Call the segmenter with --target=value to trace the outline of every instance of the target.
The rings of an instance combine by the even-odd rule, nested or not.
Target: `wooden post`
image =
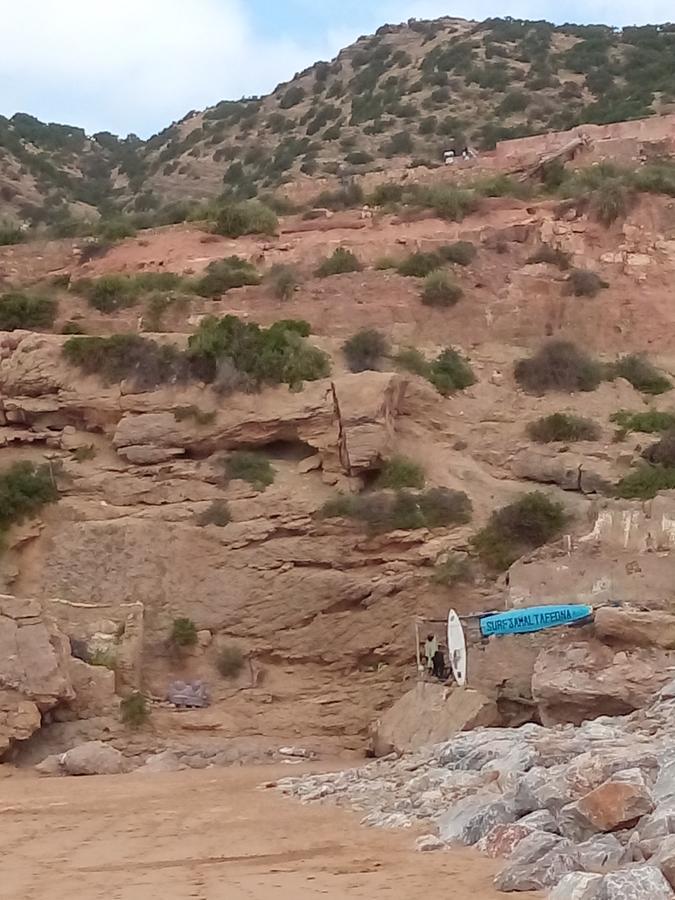
[[[422,666],[421,665],[420,641],[419,628],[419,620],[417,617],[415,620],[415,634],[416,650],[417,672],[417,678],[419,679]]]

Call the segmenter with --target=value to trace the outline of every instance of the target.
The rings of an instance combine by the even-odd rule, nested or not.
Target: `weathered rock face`
[[[70,649],[67,639],[45,613],[41,604],[34,600],[22,600],[0,595],[0,754],[4,753],[14,740],[25,740],[40,727],[41,715],[64,701],[74,700],[75,694],[69,672]]]
[[[592,460],[579,454],[567,453],[553,455],[540,451],[528,449],[520,452],[514,459],[511,466],[513,474],[518,478],[543,484],[556,484],[567,491],[577,491],[584,494],[607,493],[613,484],[611,466],[606,462]]]
[[[596,641],[554,647],[542,652],[536,663],[532,683],[532,691],[545,724],[569,721],[577,723],[603,715],[621,715],[647,706],[668,679],[667,667],[672,663],[669,656],[660,651],[636,649],[617,651]]]
[[[558,820],[561,832],[565,835],[577,840],[589,837],[599,832],[609,832],[632,825],[643,816],[653,812],[654,803],[650,789],[641,770],[634,769],[619,773],[574,803],[562,808]]]
[[[644,611],[611,607],[602,607],[595,612],[595,631],[602,638],[632,646],[644,646],[657,647],[667,650],[675,650],[675,615],[660,610]]]
[[[93,741],[75,747],[58,756],[47,757],[36,769],[42,774],[49,775],[90,776],[95,775],[114,775],[122,773],[125,767],[125,761],[122,753],[109,745],[99,741]]]

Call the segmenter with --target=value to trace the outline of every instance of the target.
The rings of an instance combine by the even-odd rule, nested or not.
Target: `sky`
[[[200,109],[224,99],[263,94],[319,59],[329,59],[360,35],[372,33],[385,22],[446,15],[478,19],[504,15],[561,22],[601,22],[613,25],[656,23],[675,19],[673,0],[644,0],[640,4],[623,0],[106,0],[0,0],[0,18],[3,38],[0,59],[0,115],[27,112],[43,120],[79,125],[89,133],[105,130],[123,135],[132,132],[146,138],[193,109]]]

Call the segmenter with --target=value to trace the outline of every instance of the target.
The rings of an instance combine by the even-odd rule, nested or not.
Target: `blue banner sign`
[[[496,635],[523,634],[536,632],[552,628],[583,623],[587,620],[592,620],[593,614],[593,608],[586,605],[553,605],[509,610],[510,611],[485,616],[480,619],[480,630],[484,637]]]

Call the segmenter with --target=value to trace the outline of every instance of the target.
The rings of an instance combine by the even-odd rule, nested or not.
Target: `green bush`
[[[408,347],[400,350],[394,358],[395,363],[405,370],[414,374],[419,375],[428,379],[430,374],[430,365],[423,353],[416,348]]]
[[[139,728],[147,722],[150,716],[150,710],[145,696],[139,692],[134,692],[130,696],[123,699],[120,704],[120,713],[122,723],[132,728]]]
[[[454,306],[463,296],[463,289],[453,281],[447,273],[439,270],[431,273],[425,278],[424,284],[421,295],[423,303],[428,306],[437,307],[447,307]]]
[[[50,327],[53,325],[57,309],[57,302],[52,298],[30,295],[19,292],[13,292],[0,295],[0,331],[12,331],[18,329],[31,330]]]
[[[442,488],[437,488],[424,492],[415,494],[405,490],[369,493],[357,496],[338,496],[325,504],[320,514],[322,518],[351,518],[362,522],[371,533],[385,533],[397,530],[412,530],[423,528],[447,527],[467,523],[472,517],[472,504],[465,493]]]
[[[474,373],[467,361],[456,351],[447,347],[430,365],[428,379],[436,388],[439,392],[445,396],[455,392],[463,390],[476,383],[476,379]]]
[[[232,238],[253,234],[274,235],[278,230],[278,219],[276,213],[270,208],[255,200],[250,200],[241,203],[224,205],[217,213],[214,224],[215,233]]]
[[[521,556],[547,543],[560,535],[567,519],[561,504],[552,501],[542,492],[533,492],[497,511],[493,512],[487,524],[472,540],[472,546],[482,560],[489,568],[500,571],[508,568]]]
[[[74,336],[64,343],[62,352],[70,364],[78,366],[85,374],[98,375],[107,383],[117,383],[130,378],[138,389],[149,390],[163,384],[184,382],[189,375],[186,358],[174,345],[161,345],[147,338],[131,334],[119,334],[105,337]]]
[[[475,259],[477,252],[475,245],[471,242],[467,241],[459,241],[443,246],[438,249],[439,256],[445,261],[456,265],[467,266]]]
[[[545,345],[534,356],[518,361],[515,366],[514,373],[517,382],[525,390],[531,393],[541,394],[554,391],[568,392],[581,391],[594,391],[603,379],[603,367],[570,341],[556,340]]]
[[[330,372],[329,358],[324,352],[306,342],[305,338],[309,331],[309,325],[302,320],[282,320],[265,329],[252,322],[243,322],[235,316],[226,316],[222,318],[206,317],[189,340],[187,356],[196,377],[211,383],[215,381],[220,368],[228,359],[235,371],[245,375],[249,386],[255,388],[263,385],[284,383],[298,388],[304,382],[327,377]]]
[[[570,267],[570,254],[559,249],[555,249],[549,245],[543,244],[527,259],[527,264],[534,264],[543,263],[556,266],[562,271],[567,271]]]
[[[384,271],[398,268],[398,261],[391,256],[384,255],[379,257],[378,257],[374,264],[375,271]]]
[[[637,170],[633,178],[635,186],[638,190],[646,192],[661,193],[675,198],[675,163],[671,160],[663,160],[654,163],[650,163]]]
[[[0,471],[0,538],[15,524],[22,522],[25,518],[36,515],[44,506],[58,501],[58,493],[50,467],[46,465],[38,465],[25,461],[19,461]]]
[[[116,220],[101,221],[97,227],[97,233],[102,240],[109,243],[116,242],[135,236],[137,232],[136,228],[130,221],[122,219],[114,219]]]
[[[618,178],[607,180],[600,185],[591,196],[591,210],[601,223],[608,226],[618,220],[625,220],[634,204],[634,196],[630,187]]]
[[[85,335],[86,332],[83,326],[77,322],[72,320],[68,320],[62,325],[61,334],[73,336],[76,335]]]
[[[202,297],[211,298],[217,298],[231,289],[260,284],[262,278],[251,263],[237,256],[231,256],[220,260],[213,260],[207,267],[204,274],[194,284],[194,291]]]
[[[193,620],[187,617],[180,617],[173,620],[169,640],[175,647],[184,648],[195,646],[198,641],[198,635],[196,626]]]
[[[609,287],[609,283],[605,281],[596,273],[590,270],[574,268],[570,273],[567,280],[567,286],[568,292],[578,296],[594,297],[603,289]]]
[[[662,490],[675,490],[675,468],[642,463],[621,479],[617,484],[616,491],[618,497],[624,499],[636,499],[645,500],[652,499]]]
[[[555,413],[530,423],[527,427],[527,433],[532,440],[541,443],[587,441],[595,441],[600,438],[601,432],[598,426],[590,420],[566,413]]]
[[[442,261],[436,253],[415,252],[411,254],[399,263],[397,270],[400,275],[408,277],[425,277],[440,268]]]
[[[440,218],[451,221],[460,221],[468,214],[475,211],[478,207],[478,201],[475,192],[450,185],[438,185],[421,188],[416,194],[415,201],[419,206],[433,210]]]
[[[288,301],[292,299],[300,283],[300,278],[297,270],[294,266],[278,264],[272,267],[267,277],[275,297],[281,301]]]
[[[97,279],[83,279],[75,283],[74,287],[76,291],[84,294],[91,306],[105,313],[112,313],[118,310],[132,306],[145,294],[155,291],[170,291],[182,285],[182,276],[168,272],[145,272],[132,275],[113,274],[101,276]]]
[[[656,410],[651,410],[643,412],[632,412],[621,410],[610,416],[610,421],[616,424],[622,429],[627,432],[652,433],[665,432],[675,428],[675,414]]]
[[[15,245],[23,242],[26,236],[24,232],[17,226],[4,222],[0,222],[0,246],[6,246]]]
[[[216,500],[211,503],[207,509],[197,516],[197,524],[201,527],[212,525],[219,527],[226,527],[231,521],[231,513],[228,504],[224,501],[220,501]]]
[[[391,489],[412,488],[423,489],[425,482],[425,477],[423,468],[412,460],[403,456],[395,456],[385,461],[375,483],[378,489]]]
[[[453,587],[459,584],[468,582],[472,580],[471,564],[469,558],[459,553],[451,553],[442,561],[436,564],[431,579],[433,583],[447,587]]]
[[[219,650],[216,662],[217,668],[221,675],[226,678],[235,678],[242,670],[244,663],[244,657],[240,648],[235,645],[226,645]]]
[[[384,335],[376,329],[362,329],[345,342],[342,348],[351,372],[359,372],[378,369],[384,356],[388,353],[388,342]]]
[[[631,383],[635,389],[643,393],[654,395],[662,394],[672,389],[672,384],[644,355],[632,354],[621,358],[610,367],[610,378],[622,377]]]
[[[326,277],[353,272],[357,272],[362,270],[362,265],[354,253],[346,248],[338,247],[331,256],[325,259],[319,266],[316,271],[316,275],[321,278]]]
[[[246,481],[257,490],[263,491],[274,482],[276,474],[268,459],[261,455],[251,452],[239,451],[232,454],[226,461],[226,473],[228,478]]]

